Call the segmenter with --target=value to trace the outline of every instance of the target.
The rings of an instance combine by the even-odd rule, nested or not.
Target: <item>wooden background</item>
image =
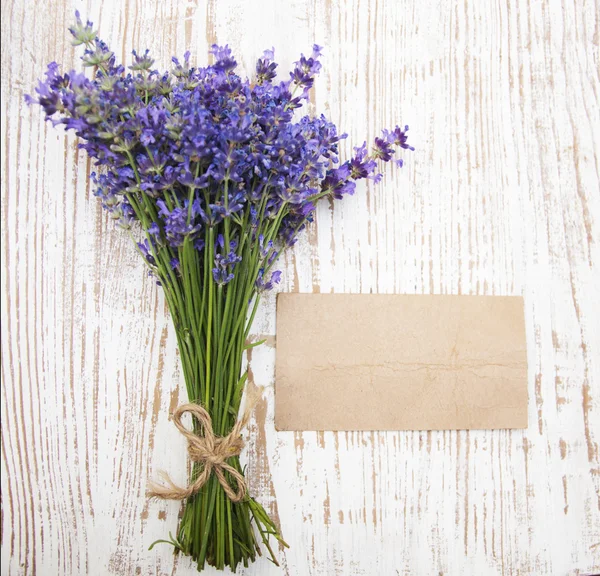
[[[265,387],[250,429],[246,458],[252,491],[279,520],[291,549],[280,552],[281,570],[261,559],[246,575],[567,575],[600,572],[600,305],[599,301],[600,155],[600,9],[597,0],[438,2],[383,0],[190,0],[2,1],[2,517],[2,575],[194,575],[189,559],[173,557],[166,545],[147,552],[147,545],[177,528],[178,503],[149,503],[144,496],[147,480],[163,467],[184,482],[186,453],[183,440],[169,421],[169,410],[185,399],[175,341],[163,298],[125,236],[115,230],[92,195],[87,177],[90,167],[73,138],[53,129],[22,101],[51,59],[74,67],[79,54],[71,47],[66,31],[76,7],[92,19],[120,58],[129,59],[131,48],[150,48],[162,68],[187,49],[202,63],[212,42],[230,43],[246,71],[265,48],[274,46],[283,71],[315,41],[326,46],[325,69],[316,86],[313,103],[348,132],[354,145],[397,122],[410,124],[415,153],[406,155],[405,169],[389,168],[381,185],[360,187],[355,196],[335,205],[321,204],[316,223],[283,261],[283,291],[486,294],[525,295],[529,370],[529,428],[525,431],[354,433],[275,433],[273,422],[275,296],[267,298],[253,332],[270,338],[250,356],[251,386]]]

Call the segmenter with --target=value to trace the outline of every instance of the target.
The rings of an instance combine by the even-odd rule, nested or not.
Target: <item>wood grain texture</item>
[[[251,489],[279,520],[290,549],[281,553],[281,570],[262,560],[244,573],[264,576],[466,574],[566,575],[600,572],[600,231],[600,8],[597,0],[445,2],[378,0],[189,0],[7,1],[2,3],[1,177],[2,181],[2,459],[2,575],[180,575],[196,573],[188,559],[174,558],[166,546],[147,551],[148,544],[175,529],[179,507],[176,503],[149,503],[144,496],[146,481],[161,468],[173,471],[175,481],[185,481],[185,445],[167,416],[184,396],[174,336],[163,298],[124,236],[114,230],[92,195],[87,177],[90,167],[73,138],[51,129],[23,100],[48,61],[78,62],[65,32],[76,6],[99,25],[102,35],[122,59],[135,47],[151,49],[161,68],[188,49],[202,62],[211,42],[230,43],[246,71],[265,47],[274,46],[283,71],[315,41],[326,45],[325,69],[311,102],[351,134],[343,150],[397,121],[410,123],[414,152],[403,170],[388,169],[381,185],[359,187],[355,196],[341,203],[321,205],[314,225],[282,261],[285,291],[480,294],[521,294],[525,297],[529,374],[529,429],[525,431],[338,433],[275,433],[273,424],[274,296],[265,299],[254,333],[269,336],[269,345],[254,349],[249,359],[252,386],[263,387],[245,452]]]

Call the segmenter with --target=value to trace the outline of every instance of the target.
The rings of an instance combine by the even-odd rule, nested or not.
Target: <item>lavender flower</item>
[[[84,46],[83,64],[95,68],[91,78],[75,71],[61,73],[57,64],[51,62],[33,97],[27,96],[27,102],[40,104],[49,120],[77,133],[81,146],[95,162],[97,174],[92,174],[97,196],[119,226],[128,230],[142,227],[165,254],[156,264],[170,269],[182,268],[186,249],[202,254],[211,231],[214,262],[209,264],[212,278],[222,287],[232,282],[240,258],[250,258],[254,250],[261,252],[255,266],[268,267],[285,246],[293,244],[298,234],[313,217],[316,202],[325,197],[339,199],[354,194],[358,180],[380,181],[379,166],[392,160],[397,149],[414,150],[407,142],[407,126],[382,132],[369,151],[365,142],[348,161],[339,162],[338,142],[346,137],[324,115],[293,117],[293,111],[301,106],[321,69],[322,48],[315,44],[309,56],[300,55],[286,81],[277,81],[273,49],[266,50],[256,64],[256,79],[244,79],[236,74],[236,61],[229,46],[212,45],[213,64],[205,67],[193,67],[187,51],[182,61],[173,57],[173,70],[159,73],[148,51],[133,51],[133,63],[126,70],[96,33],[91,22],[84,23],[76,12],[76,24],[70,29],[76,45]],[[244,255],[220,244],[226,225],[229,238],[249,238],[254,243]],[[257,287],[270,284],[256,273]],[[209,265],[198,255],[198,266]],[[173,280],[162,278],[163,286]]]
[[[225,248],[225,241],[222,235],[218,235],[215,250],[214,268],[212,269],[212,273],[215,283],[221,286],[228,284],[234,277],[233,270],[236,264],[243,259],[236,254],[237,241],[230,241],[227,251]]]
[[[71,42],[75,46],[83,44],[90,44],[95,39],[97,32],[93,30],[93,22],[87,21],[85,25],[82,22],[79,11],[75,11],[76,23],[69,30],[75,39]]]
[[[274,48],[269,50],[265,50],[262,58],[257,61],[256,68],[256,78],[257,84],[261,85],[272,80],[276,77],[276,73],[277,63],[273,62],[274,56]]]
[[[290,74],[293,85],[307,89],[313,86],[315,76],[321,71],[321,65],[318,59],[321,55],[321,47],[315,44],[313,47],[313,52],[310,58],[306,58],[303,54],[295,64],[294,70]]]
[[[281,271],[275,271],[270,275],[270,279],[266,282],[264,280],[264,276],[265,272],[264,269],[259,269],[258,276],[255,284],[256,288],[259,293],[267,291],[272,290],[274,286],[280,283],[281,277]]]

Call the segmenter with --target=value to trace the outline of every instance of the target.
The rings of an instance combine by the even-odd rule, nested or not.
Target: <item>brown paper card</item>
[[[277,301],[277,323],[275,425],[278,430],[421,430],[527,428],[527,365],[523,301],[522,297],[420,295],[279,294]]]

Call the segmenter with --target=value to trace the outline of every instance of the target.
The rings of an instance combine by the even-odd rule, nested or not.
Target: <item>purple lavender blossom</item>
[[[89,21],[84,25],[81,19],[79,11],[75,11],[76,23],[69,30],[75,39],[71,42],[75,46],[92,43],[96,37],[97,32],[93,30],[93,23]]]
[[[256,78],[257,84],[261,85],[272,80],[277,76],[275,71],[278,65],[273,61],[274,57],[274,48],[269,50],[265,50],[262,57],[257,61],[256,68]]]
[[[215,283],[222,286],[228,284],[234,277],[233,271],[236,264],[241,262],[242,258],[236,254],[237,240],[230,241],[228,248],[226,250],[225,241],[222,234],[218,234],[215,250],[214,266],[212,272]]]
[[[387,162],[393,157],[394,151],[392,144],[385,138],[375,138],[373,150],[373,157],[382,161]]]
[[[261,292],[269,291],[273,289],[275,285],[279,284],[281,279],[281,271],[275,271],[270,275],[270,279],[265,282],[264,277],[265,271],[261,268],[259,271],[257,279],[255,283],[257,291],[260,293]]]
[[[154,258],[150,244],[147,239],[137,244],[139,250],[142,255],[146,260],[150,266],[155,266],[156,264],[155,258]]]
[[[215,230],[214,238],[221,237],[226,222],[230,238],[242,239],[249,231],[259,253],[260,266],[268,269],[283,247],[291,244],[313,216],[317,200],[327,197],[338,199],[355,193],[357,180],[380,181],[379,165],[392,160],[397,149],[414,150],[407,142],[407,126],[383,132],[369,151],[365,142],[348,161],[340,162],[338,144],[345,137],[324,115],[294,118],[294,110],[302,106],[321,68],[322,47],[315,45],[309,56],[300,55],[286,81],[277,81],[273,49],[266,50],[257,62],[255,80],[243,79],[235,73],[237,64],[229,46],[212,46],[213,64],[205,67],[193,67],[187,51],[182,61],[173,58],[173,71],[158,73],[148,51],[133,51],[133,61],[128,69],[116,63],[114,54],[96,35],[91,22],[84,23],[77,12],[75,25],[71,29],[74,44],[84,46],[83,64],[94,69],[91,78],[75,71],[61,73],[56,63],[49,64],[45,79],[38,84],[35,97],[27,96],[27,102],[40,104],[49,120],[77,133],[81,146],[96,163],[96,173],[91,176],[103,206],[123,229],[142,227],[165,254],[164,262],[176,270],[188,245],[201,254],[206,245],[210,228]],[[215,282],[225,287],[235,276],[234,269],[242,257],[236,245],[225,247],[217,240],[211,271]],[[256,281],[263,289],[277,283],[278,275]]]

